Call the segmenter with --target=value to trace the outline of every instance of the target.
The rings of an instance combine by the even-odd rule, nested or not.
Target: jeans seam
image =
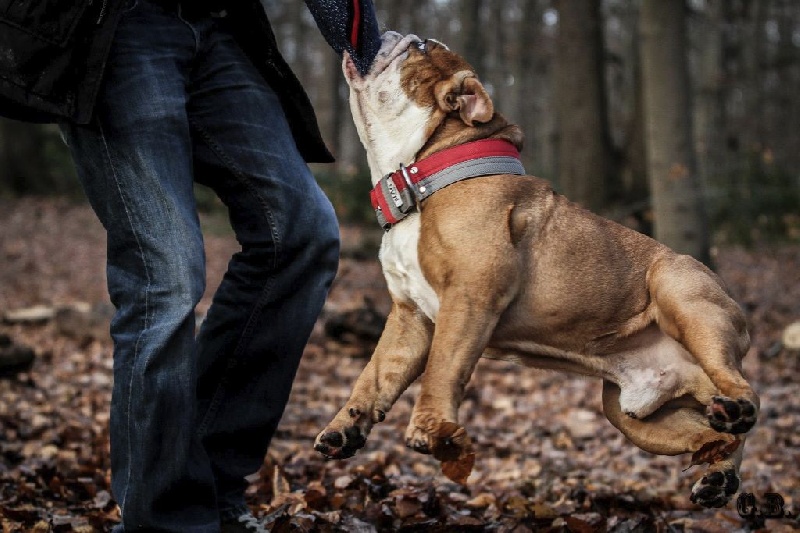
[[[219,407],[224,399],[226,388],[230,374],[234,369],[236,365],[236,361],[243,348],[245,340],[249,338],[253,328],[256,316],[260,314],[262,308],[272,289],[274,277],[270,276],[261,292],[261,295],[256,302],[244,327],[236,347],[228,357],[228,361],[207,409],[197,428],[196,433],[201,439],[213,420]]]
[[[180,2],[178,2],[177,9],[177,18],[185,24],[189,28],[192,33],[194,37],[195,45],[195,56],[199,52],[200,44],[200,37],[199,33],[195,30],[194,26],[186,20],[183,16],[183,4]]]
[[[214,393],[207,409],[197,428],[197,435],[201,438],[211,423],[219,406],[224,398],[228,376],[235,366],[237,357],[243,349],[244,341],[248,338],[254,327],[255,317],[260,314],[266,300],[271,292],[275,276],[269,276],[265,283],[260,296],[255,303],[248,319],[243,329],[237,345],[229,357],[225,370]],[[274,218],[267,203],[252,184],[246,175],[213,139],[204,128],[189,116],[189,122],[208,145],[212,151],[231,172],[235,179],[239,180],[249,189],[262,205],[266,220],[271,232],[274,248],[271,269],[274,273],[280,253],[280,240]]]
[[[151,284],[151,279],[150,269],[139,238],[131,218],[131,214],[117,174],[102,125],[98,123],[100,135],[111,172],[112,177],[124,209],[129,224],[137,244],[147,281],[145,289],[145,310],[143,327],[135,342],[132,368],[135,368],[139,353],[139,348],[144,332],[148,328],[150,321],[150,316],[149,296]],[[129,390],[128,397],[128,404],[126,408],[126,440],[128,445],[125,491],[121,499],[121,509],[124,509],[127,496],[127,488],[130,484],[132,470],[131,415],[132,392],[135,373],[133,370],[128,385]]]
[[[235,164],[234,160],[225,153],[221,146],[216,143],[203,127],[196,123],[190,116],[189,121],[192,127],[194,127],[215,154],[227,168],[231,171],[235,178],[242,182],[258,199],[259,203],[262,205],[266,220],[271,231],[271,236],[275,247],[272,257],[272,263],[271,268],[274,269],[277,265],[277,259],[281,253],[280,247],[281,243],[274,218],[268,204],[263,197],[251,183],[246,174]]]
[[[132,11],[138,6],[139,0],[131,0],[129,4],[123,10],[123,15]]]

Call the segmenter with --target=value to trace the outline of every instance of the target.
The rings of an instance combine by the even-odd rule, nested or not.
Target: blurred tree
[[[613,58],[609,66],[614,66],[619,80],[608,92],[608,106],[623,111],[624,119],[620,121],[621,132],[619,136],[620,156],[617,165],[619,184],[614,198],[623,208],[620,213],[624,216],[632,216],[636,219],[643,219],[649,205],[649,187],[647,177],[647,170],[643,100],[641,78],[641,60],[638,35],[638,8],[630,2],[621,2],[617,5],[618,15],[617,23],[611,28],[617,37],[619,51],[617,56],[613,56],[607,51],[607,55]],[[647,229],[648,224],[643,220],[639,220],[638,225],[641,230]]]
[[[462,30],[460,33],[461,40],[460,45],[460,52],[476,71],[480,75],[487,77],[488,73],[486,68],[487,48],[486,44],[487,36],[487,27],[482,21],[482,12],[484,4],[484,0],[460,0],[461,4],[461,11],[460,15]]]
[[[58,129],[55,125],[31,124],[0,118],[0,194],[11,195],[33,194],[44,195],[64,195],[76,197],[82,195],[67,148],[61,139]]]
[[[683,1],[644,0],[641,6],[640,23],[643,98],[646,121],[646,143],[649,179],[653,205],[655,238],[679,252],[689,254],[707,263],[710,257],[708,235],[703,209],[703,198],[698,183],[692,134],[689,79],[686,52],[685,6]]]
[[[558,187],[566,196],[588,208],[597,211],[604,207],[608,198],[613,156],[607,117],[604,69],[603,39],[600,6],[600,0],[556,0],[558,23],[554,74],[556,86],[555,99],[559,131],[558,140]]]
[[[668,57],[679,45],[682,69],[691,68],[688,76],[658,59],[649,61],[650,68],[677,73],[678,79],[667,75],[662,85],[651,71],[641,71],[646,46],[637,27],[648,18],[670,17],[668,4],[682,6],[679,0],[659,0],[657,4],[618,0],[375,0],[381,30],[394,30],[440,40],[468,59],[489,91],[499,112],[521,126],[526,136],[522,155],[527,171],[554,181],[569,197],[620,220],[634,217],[648,221],[649,179],[663,188],[652,192],[660,238],[671,243],[688,231],[700,250],[707,237],[696,205],[664,194],[670,186],[698,199],[704,194],[716,235],[726,220],[736,220],[747,232],[769,217],[800,234],[800,216],[791,202],[800,192],[797,170],[800,166],[800,90],[800,3],[796,0],[686,0],[690,16],[680,19],[686,33],[680,38],[670,30],[649,47],[654,55]],[[324,137],[336,154],[337,164],[313,167],[333,197],[369,204],[354,186],[366,177],[366,159],[349,112],[340,60],[320,35],[304,3],[297,0],[264,0],[282,52],[297,73],[315,106]],[[60,193],[78,190],[66,150],[55,127],[0,123],[0,193]],[[688,157],[669,160],[659,176],[652,175],[662,154],[673,153],[652,145],[658,139],[670,141]],[[679,120],[678,124],[658,119],[669,116]]]
[[[697,13],[695,18],[697,27],[696,59],[692,73],[695,86],[694,118],[696,150],[698,158],[698,174],[704,187],[710,185],[713,176],[719,173],[726,174],[724,152],[724,144],[716,141],[724,135],[724,78],[722,70],[723,64],[723,29],[722,10],[725,0],[707,0],[705,12]]]

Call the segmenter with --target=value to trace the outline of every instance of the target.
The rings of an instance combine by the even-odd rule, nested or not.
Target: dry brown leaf
[[[397,499],[395,503],[395,510],[397,515],[401,518],[407,518],[415,515],[420,512],[422,508],[422,504],[419,500],[406,497],[402,497]]]
[[[713,441],[705,444],[692,455],[692,461],[690,466],[695,466],[705,464],[714,464],[728,457],[737,449],[741,442],[740,438],[736,438],[730,442],[723,440]]]
[[[567,516],[565,519],[566,524],[570,531],[576,533],[598,533],[606,530],[606,521],[599,513],[585,513],[581,514],[575,514],[571,516]]]
[[[475,453],[470,452],[453,461],[442,461],[441,466],[442,472],[446,477],[455,482],[464,485],[471,472],[475,463]]]
[[[272,487],[274,495],[279,495],[291,492],[290,484],[278,466],[275,466],[273,472]]]
[[[464,503],[466,506],[472,508],[484,508],[496,503],[496,495],[489,493],[482,493]]]

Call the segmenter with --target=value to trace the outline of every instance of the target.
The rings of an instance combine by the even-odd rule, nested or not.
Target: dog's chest
[[[394,298],[414,304],[429,318],[434,322],[439,308],[439,301],[435,292],[424,276],[419,263],[418,250],[420,227],[420,217],[418,213],[413,213],[383,236],[379,257],[389,290]]]

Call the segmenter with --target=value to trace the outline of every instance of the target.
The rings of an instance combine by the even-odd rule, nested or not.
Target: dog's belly
[[[434,290],[423,275],[419,262],[418,253],[418,246],[420,230],[420,217],[419,213],[414,213],[383,235],[379,256],[388,288],[394,299],[414,304],[429,318],[434,322],[439,310],[439,300]]]
[[[521,339],[509,341],[495,339],[485,352],[484,357],[504,360],[531,367],[564,371],[589,376],[595,376],[615,383],[621,390],[619,401],[621,410],[636,418],[642,418],[652,413],[667,401],[676,396],[676,391],[681,390],[688,384],[702,383],[705,388],[714,388],[708,377],[691,354],[679,343],[660,330],[657,325],[653,324],[629,338],[621,348],[603,355],[572,352],[530,340]]]

